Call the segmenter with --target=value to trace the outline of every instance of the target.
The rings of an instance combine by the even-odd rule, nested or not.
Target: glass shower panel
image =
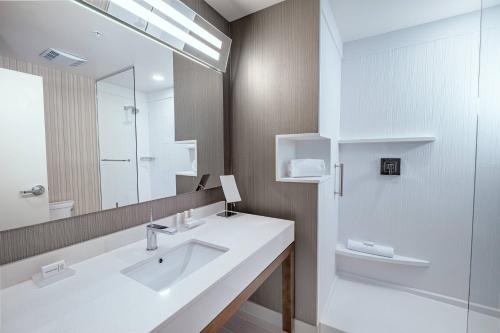
[[[468,333],[500,333],[500,162],[500,17],[500,1],[485,1],[483,9],[481,55],[481,71],[479,83],[480,108],[478,118],[476,173],[472,251],[468,329]]]
[[[139,111],[136,107],[135,92],[135,77],[134,68],[126,70],[106,77],[97,81],[98,115],[101,185],[101,209],[108,209],[138,203],[138,191],[136,129],[136,118]]]

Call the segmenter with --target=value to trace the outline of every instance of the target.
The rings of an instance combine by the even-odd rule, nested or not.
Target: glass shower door
[[[481,51],[481,73],[479,83],[480,109],[478,119],[476,170],[471,272],[469,305],[468,333],[500,333],[500,1],[485,1],[483,9]]]
[[[108,209],[138,203],[137,149],[136,130],[136,116],[139,111],[136,107],[135,88],[135,77],[134,68],[126,70],[106,77],[97,81],[97,85],[99,137],[101,193],[101,209]]]

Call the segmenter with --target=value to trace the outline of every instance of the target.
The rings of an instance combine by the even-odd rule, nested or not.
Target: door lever
[[[28,195],[30,194],[35,196],[39,196],[44,194],[45,192],[45,187],[41,185],[37,185],[31,188],[33,189],[30,190],[20,191],[21,195]]]

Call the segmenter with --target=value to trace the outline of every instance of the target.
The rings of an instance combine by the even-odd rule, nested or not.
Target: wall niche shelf
[[[193,177],[197,177],[197,173],[194,171],[181,171],[174,173],[179,176],[186,176]]]
[[[186,140],[182,141],[175,141],[175,146],[183,151],[179,151],[179,155],[183,157],[183,163],[186,167],[186,170],[176,172],[175,175],[180,176],[197,177],[197,140]]]
[[[281,182],[306,183],[319,183],[331,178],[331,139],[320,135],[317,133],[303,133],[301,134],[292,134],[276,135],[276,181]],[[326,175],[319,177],[309,177],[293,178],[287,177],[286,167],[288,162],[293,159],[324,159],[326,166]]]
[[[430,262],[426,260],[396,255],[392,258],[388,258],[384,257],[360,252],[347,249],[344,244],[338,244],[336,248],[336,255],[346,257],[364,260],[378,262],[410,266],[423,267],[430,267]]]
[[[339,139],[338,142],[340,144],[352,144],[373,143],[419,143],[417,142],[425,143],[432,142],[436,141],[436,137],[432,136],[423,136],[419,137],[383,137],[361,138],[347,138]]]

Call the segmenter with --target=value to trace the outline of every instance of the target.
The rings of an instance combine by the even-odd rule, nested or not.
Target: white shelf
[[[196,149],[197,141],[195,140],[186,140],[182,141],[175,141],[174,143],[182,146],[187,149]]]
[[[436,140],[436,137],[430,136],[423,136],[421,137],[384,137],[362,138],[349,138],[339,139],[338,142],[340,144],[348,144],[369,143],[402,143],[421,142],[423,143],[428,142],[432,142]]]
[[[396,255],[392,258],[390,258],[374,255],[364,253],[347,249],[344,245],[338,243],[336,250],[336,255],[364,260],[379,262],[420,267],[426,267],[430,266],[430,261],[415,258]]]
[[[175,174],[180,176],[184,176],[197,177],[197,173],[194,171],[179,171],[181,172],[176,172]]]
[[[182,162],[182,165],[179,165],[180,170],[185,169],[185,170],[174,173],[179,176],[197,177],[197,140],[184,140],[182,141],[174,141],[175,146],[179,148],[176,152],[178,156],[180,162]]]
[[[278,180],[281,182],[302,183],[319,183],[323,182],[327,180],[332,176],[328,175],[324,175],[326,176],[318,177],[303,177],[297,178],[283,177]]]
[[[282,139],[295,141],[314,140],[330,140],[327,138],[322,136],[318,133],[300,133],[298,134],[288,134],[276,135],[276,139]]]
[[[320,135],[317,133],[302,133],[298,134],[292,134],[276,135],[276,181],[281,182],[306,183],[320,183],[330,178],[331,172],[331,139]],[[326,169],[326,175],[319,177],[307,177],[293,178],[287,177],[286,167],[288,162],[293,159],[321,159],[325,161]]]

